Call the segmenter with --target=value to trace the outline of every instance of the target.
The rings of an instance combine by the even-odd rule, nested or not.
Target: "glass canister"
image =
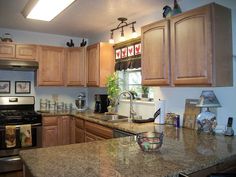
[[[46,111],[47,109],[47,99],[40,99],[40,111]]]

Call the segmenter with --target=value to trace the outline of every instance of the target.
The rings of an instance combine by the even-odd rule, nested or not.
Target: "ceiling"
[[[0,27],[38,32],[56,34],[72,36],[90,38],[95,36],[103,32],[108,31],[112,28],[116,27],[118,24],[117,17],[124,17],[128,18],[128,22],[130,22],[130,19],[136,20],[141,17],[146,16],[156,11],[161,8],[165,5],[169,4],[173,4],[173,0],[77,0],[70,6],[59,15],[50,22],[39,21],[35,20],[26,19],[22,16],[21,12],[28,0],[0,0]]]

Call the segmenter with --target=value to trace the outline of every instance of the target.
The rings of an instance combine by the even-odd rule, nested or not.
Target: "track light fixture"
[[[114,40],[113,35],[115,30],[121,29],[121,34],[119,42],[120,40],[120,42],[125,41],[124,28],[125,27],[131,25],[133,26],[131,26],[132,32],[132,38],[136,38],[137,37],[137,33],[136,33],[134,25],[137,22],[135,21],[134,21],[130,23],[125,22],[127,21],[127,18],[121,17],[120,17],[116,20],[120,21],[120,22],[116,28],[109,30],[111,31],[110,40],[109,38],[109,43],[114,43]]]

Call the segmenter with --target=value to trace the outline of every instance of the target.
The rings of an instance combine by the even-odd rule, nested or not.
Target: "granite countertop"
[[[183,128],[177,129],[172,126],[155,125],[148,123],[149,128],[153,125],[151,130],[162,131],[164,132],[164,141],[161,149],[157,152],[148,153],[142,151],[136,142],[135,136],[85,143],[75,144],[45,148],[41,148],[21,151],[20,154],[24,163],[34,177],[86,177],[114,177],[150,177],[177,176],[181,172],[188,174],[216,165],[228,160],[236,159],[236,137],[226,137],[222,135],[215,135],[199,134],[195,131]]]

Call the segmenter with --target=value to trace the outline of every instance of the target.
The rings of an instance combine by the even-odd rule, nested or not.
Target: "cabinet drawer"
[[[80,119],[76,119],[75,122],[76,127],[82,129],[84,129],[84,120]]]
[[[75,128],[75,142],[77,143],[81,143],[85,142],[85,135],[84,130],[77,128]]]
[[[55,126],[53,125],[57,126],[58,124],[58,118],[56,117],[43,117],[43,126]]]
[[[113,133],[112,129],[105,127],[101,125],[96,124],[91,122],[85,121],[85,128],[86,132],[92,133],[93,134],[102,138],[108,139],[113,137]]]

